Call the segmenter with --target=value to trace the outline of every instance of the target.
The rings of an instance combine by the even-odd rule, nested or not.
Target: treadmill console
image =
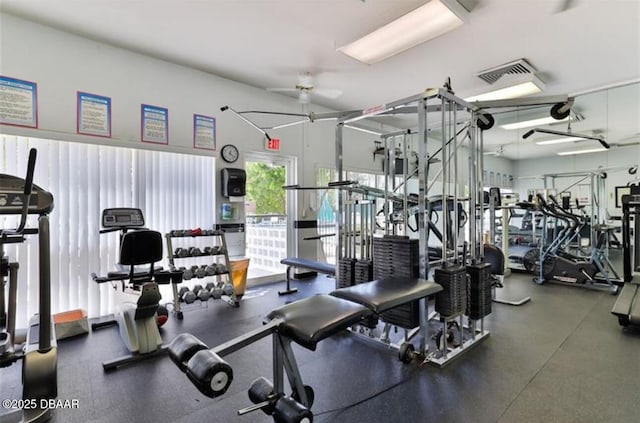
[[[25,183],[25,179],[6,174],[0,174],[0,215],[21,215],[25,199],[24,191]],[[33,183],[29,201],[28,214],[49,214],[53,209],[53,195],[49,192],[34,184]]]
[[[630,207],[632,207],[640,205],[640,194],[630,194],[628,195],[624,195],[622,198],[623,205],[627,205]]]
[[[139,228],[144,227],[144,219],[142,211],[136,208],[109,208],[103,210],[102,217],[102,224],[103,228]]]

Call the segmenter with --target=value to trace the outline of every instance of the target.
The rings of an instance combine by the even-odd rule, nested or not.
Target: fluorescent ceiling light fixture
[[[540,145],[548,145],[557,144],[576,141],[581,140],[586,140],[585,138],[581,137],[563,137],[565,138],[561,138],[553,139],[543,140],[535,142],[535,144]]]
[[[359,39],[338,49],[343,53],[365,64],[373,64],[393,56],[401,52],[444,34],[462,25],[468,13],[456,0],[431,0],[425,4]]]
[[[584,154],[597,152],[606,151],[607,149],[603,147],[599,147],[595,148],[588,149],[574,150],[557,152],[556,154],[561,156],[570,155]]]
[[[344,127],[359,131],[365,133],[378,136],[381,136],[382,134],[378,132],[364,128],[356,126],[345,124]]]
[[[565,122],[569,120],[569,117],[561,120],[554,119],[554,118],[549,116],[549,117],[535,119],[524,121],[507,124],[499,125],[502,129],[509,130],[513,130],[531,127],[538,126],[546,125],[550,124],[555,123]]]
[[[500,100],[516,98],[538,93],[544,90],[545,86],[543,82],[533,74],[527,74],[529,75],[519,76],[513,79],[512,75],[504,75],[498,82],[499,88],[495,88],[491,91],[481,94],[465,98],[467,102]]]

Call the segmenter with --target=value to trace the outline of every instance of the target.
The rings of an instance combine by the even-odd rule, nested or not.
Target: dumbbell
[[[210,292],[212,298],[217,300],[221,298],[223,294],[223,291],[221,287],[219,286],[215,286]]]
[[[195,286],[194,284],[193,290],[192,288],[193,293],[197,296],[199,292],[203,289],[202,285],[198,284],[196,284]]]
[[[217,274],[217,266],[215,263],[207,266],[206,265],[205,271],[207,276],[212,276]]]
[[[216,285],[216,284],[212,282],[210,282],[206,284],[205,289],[209,290],[210,292]]]
[[[206,275],[206,265],[203,265],[203,266],[196,269],[194,273],[197,278],[204,278]]]
[[[213,246],[209,247],[205,247],[204,252],[208,255],[215,255],[219,254],[219,247],[217,246]]]
[[[191,256],[194,257],[203,255],[202,254],[202,251],[197,247],[190,247],[188,252],[190,257]]]
[[[217,269],[217,273],[220,274],[228,273],[228,270],[226,266],[222,264],[218,264]]]
[[[191,304],[195,301],[197,297],[195,293],[189,290],[185,291],[187,292],[184,292],[180,299],[187,304]]]
[[[183,272],[183,280],[189,280],[193,278],[194,277],[194,273],[192,268],[188,269],[185,268]]]
[[[178,292],[178,298],[181,300],[179,301],[183,301],[183,298],[182,298],[185,293],[189,291],[189,289],[187,287],[183,286],[183,288],[182,286]]]
[[[229,296],[233,295],[234,292],[233,287],[231,283],[225,283],[223,287],[222,288],[223,294]]]
[[[189,252],[187,249],[183,248],[176,248],[174,252],[174,257],[175,257],[183,258],[189,256]]]
[[[202,301],[205,302],[211,297],[211,294],[209,290],[205,288],[204,288],[200,290],[197,295],[197,298]]]

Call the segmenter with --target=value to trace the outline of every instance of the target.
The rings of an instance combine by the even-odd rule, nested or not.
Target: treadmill
[[[622,210],[623,208],[622,225],[623,265],[624,285],[612,310],[612,314],[616,315],[621,326],[626,327],[630,325],[636,326],[640,326],[640,192],[635,193],[633,190],[631,195],[624,195],[622,198]],[[633,243],[631,234],[632,224],[633,226]]]

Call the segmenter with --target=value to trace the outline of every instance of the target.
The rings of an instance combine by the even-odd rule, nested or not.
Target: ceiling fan
[[[558,1],[558,5],[556,8],[555,13],[561,13],[566,11],[576,6],[577,1],[575,0],[560,0]]]
[[[502,156],[504,153],[504,145],[500,145],[496,151],[493,151],[483,152],[483,155],[492,155],[498,157]]]
[[[342,91],[337,89],[319,88],[314,87],[312,75],[308,72],[299,75],[297,84],[293,87],[289,88],[266,88],[267,91],[272,92],[280,92],[284,93],[291,92],[298,92],[298,101],[302,104],[309,104],[311,95],[331,99],[337,99],[342,93]]]

